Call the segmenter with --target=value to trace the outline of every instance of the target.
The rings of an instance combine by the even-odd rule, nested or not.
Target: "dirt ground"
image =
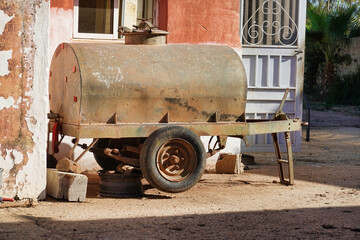
[[[337,112],[318,112],[314,111],[312,117],[314,127],[311,131],[311,142],[305,142],[305,132],[303,132],[302,152],[294,153],[295,165],[295,186],[286,186],[276,183],[278,176],[274,153],[264,154],[255,154],[256,165],[251,166],[241,175],[233,175],[205,174],[199,183],[189,191],[178,194],[164,193],[146,186],[145,197],[133,199],[121,199],[99,198],[91,191],[85,203],[60,202],[49,198],[30,208],[0,208],[0,239],[360,239],[360,116]]]

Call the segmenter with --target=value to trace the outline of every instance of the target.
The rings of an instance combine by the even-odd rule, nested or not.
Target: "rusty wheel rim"
[[[164,178],[170,181],[182,181],[189,177],[194,171],[196,166],[196,153],[194,149],[191,144],[186,141],[182,139],[174,139],[164,143],[159,149],[157,153],[156,162],[157,169]]]

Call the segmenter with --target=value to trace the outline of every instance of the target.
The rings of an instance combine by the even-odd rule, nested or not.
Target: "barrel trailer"
[[[199,181],[205,169],[206,157],[224,148],[228,137],[241,138],[247,143],[246,136],[260,134],[272,134],[279,173],[280,183],[291,185],[294,183],[293,162],[290,132],[301,130],[302,123],[299,118],[291,119],[282,111],[289,90],[287,90],[272,120],[245,119],[245,111],[247,91],[247,79],[241,58],[231,47],[216,45],[195,45],[187,44],[165,45],[166,32],[153,29],[145,29],[125,34],[125,43],[83,42],[63,43],[58,46],[52,58],[49,80],[50,119],[48,137],[52,131],[52,147],[48,146],[48,154],[55,154],[64,136],[74,137],[73,146],[68,155],[68,161],[78,162],[88,150],[93,153],[95,160],[106,171],[115,171],[120,164],[134,166],[154,188],[167,192],[175,193],[188,190]],[[287,150],[287,159],[282,158],[279,145],[278,133],[284,133]],[[215,136],[207,154],[199,136]],[[84,150],[76,159],[73,154],[76,146],[81,146]],[[91,145],[79,144],[80,139],[93,138]]]

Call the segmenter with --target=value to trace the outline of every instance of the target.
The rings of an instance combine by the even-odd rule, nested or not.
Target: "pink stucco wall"
[[[240,1],[236,0],[218,0],[214,1],[204,0],[199,0],[195,1],[191,0],[159,0],[159,24],[161,28],[170,32],[170,34],[167,39],[168,43],[181,43],[204,44],[208,43],[215,44],[224,44],[233,47],[240,47],[240,38],[239,34],[240,24]]]
[[[59,44],[63,42],[67,42],[72,40],[73,28],[73,0],[50,0],[50,27],[49,31],[50,45],[50,59],[53,54],[56,48]]]

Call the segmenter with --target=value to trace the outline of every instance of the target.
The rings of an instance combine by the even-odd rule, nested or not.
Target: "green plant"
[[[358,29],[359,24],[357,20],[357,15],[358,9],[357,5],[334,4],[335,1],[320,1],[317,5],[309,4],[307,15],[307,42],[311,44],[314,48],[318,48],[321,52],[323,56],[323,62],[318,65],[320,72],[317,79],[317,86],[320,91],[320,96],[325,96],[333,88],[337,85],[338,76],[337,75],[337,70],[338,64],[342,63],[349,58],[343,55],[341,49],[348,44],[352,32]],[[330,2],[334,3],[330,6]]]

